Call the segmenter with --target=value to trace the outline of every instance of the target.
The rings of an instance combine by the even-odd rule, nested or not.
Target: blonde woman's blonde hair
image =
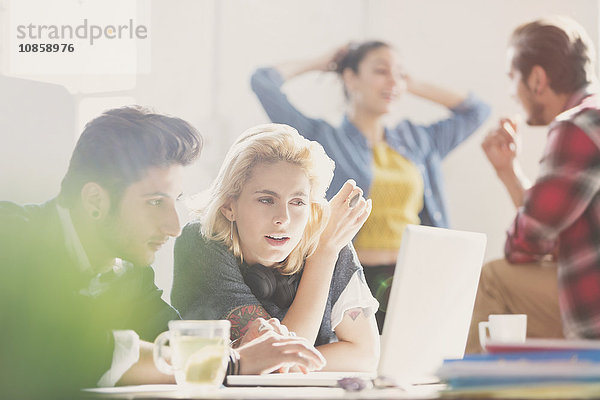
[[[239,237],[236,227],[222,214],[221,209],[228,201],[236,199],[241,193],[245,184],[251,176],[256,165],[266,163],[287,162],[301,167],[310,181],[310,214],[302,238],[286,259],[277,267],[282,274],[293,274],[302,269],[305,259],[315,251],[321,234],[325,228],[329,215],[329,207],[325,197],[326,191],[333,177],[334,163],[326,154],[322,146],[301,136],[296,129],[284,124],[262,124],[249,129],[240,135],[227,154],[216,179],[202,197],[200,205],[196,210],[200,217],[202,235],[212,240],[223,242],[232,253],[243,262]]]

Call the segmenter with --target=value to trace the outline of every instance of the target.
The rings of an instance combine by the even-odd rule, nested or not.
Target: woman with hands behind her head
[[[315,345],[327,361],[326,370],[376,369],[379,353],[379,339],[374,314],[378,306],[366,284],[361,266],[350,242],[371,212],[371,202],[362,198],[362,190],[350,179],[328,203],[325,199],[325,193],[332,178],[334,165],[319,144],[305,139],[294,129],[286,125],[268,124],[252,128],[243,133],[232,146],[201,208],[199,220],[187,225],[175,245],[175,264],[172,301],[184,318],[203,319],[229,319],[232,324],[232,340],[243,337],[254,319],[275,317],[281,320],[280,333],[300,337]]]
[[[459,93],[412,78],[401,67],[397,53],[389,44],[379,41],[369,41],[361,43],[345,45],[319,57],[258,69],[252,76],[251,85],[272,122],[289,124],[300,131],[307,139],[318,141],[336,164],[335,176],[327,194],[328,199],[338,191],[347,179],[354,179],[373,201],[375,206],[373,212],[356,237],[354,243],[371,289],[379,301],[384,312],[387,300],[386,290],[391,280],[404,228],[408,224],[419,224],[442,227],[449,227],[444,198],[441,161],[448,153],[471,135],[482,124],[489,114],[489,107],[474,96]],[[307,117],[292,105],[281,89],[285,81],[310,71],[336,72],[342,80],[348,107],[341,125],[335,127],[320,119]],[[404,92],[429,100],[449,109],[451,116],[424,126],[404,119],[394,126],[386,127],[383,118],[390,113],[393,102]],[[377,317],[380,330],[383,324],[383,313],[378,313]]]

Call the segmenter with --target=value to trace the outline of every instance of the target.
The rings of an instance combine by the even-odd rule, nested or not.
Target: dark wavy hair
[[[517,27],[510,38],[509,44],[514,50],[512,64],[513,68],[519,71],[524,82],[529,76],[534,65],[539,65],[544,69],[550,79],[550,87],[557,93],[573,93],[595,80],[594,65],[594,47],[589,37],[582,27],[573,20],[563,17],[552,17],[533,21]]]
[[[188,165],[198,157],[202,147],[202,138],[196,129],[185,121],[179,118],[158,114],[139,106],[130,106],[107,111],[87,124],[76,145],[66,174],[62,181],[59,197],[61,204],[72,208],[83,186],[88,182],[96,182],[108,191],[113,201],[118,204],[126,187],[143,178],[149,167],[168,166],[173,164]]]
[[[335,60],[336,65],[335,68],[335,72],[341,77],[346,69],[351,69],[354,73],[358,73],[360,63],[364,60],[363,59],[372,51],[384,47],[390,48],[391,47],[387,42],[373,40],[371,41],[367,41],[360,43],[351,43],[348,50],[339,60]],[[346,88],[344,86],[344,93],[347,99],[348,95]]]

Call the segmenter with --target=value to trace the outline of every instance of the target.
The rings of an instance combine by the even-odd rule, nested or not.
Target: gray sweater
[[[227,319],[231,312],[240,307],[250,305],[261,305],[270,316],[282,320],[289,308],[281,309],[270,299],[258,300],[244,281],[241,269],[245,267],[222,243],[206,239],[200,232],[200,223],[196,221],[185,226],[182,234],[176,241],[175,247],[174,274],[171,301],[184,319]],[[355,272],[362,269],[354,250],[350,244],[343,248],[338,257],[330,286],[330,290],[320,328],[315,344],[320,345],[338,341],[331,325],[331,313],[333,307]]]

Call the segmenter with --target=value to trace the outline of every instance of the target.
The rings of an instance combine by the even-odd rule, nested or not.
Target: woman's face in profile
[[[349,73],[345,77],[345,81],[347,89],[350,94],[350,99],[354,107],[357,107],[374,114],[385,114],[389,112],[393,101],[397,99],[405,87],[405,82],[403,78],[403,72],[401,68],[397,54],[393,49],[384,46],[372,50],[367,53],[358,66],[358,74],[348,69]]]
[[[273,266],[282,261],[288,256],[301,239],[310,215],[310,182],[302,168],[290,163],[281,161],[274,163],[262,163],[254,166],[250,179],[246,182],[240,195],[231,205],[235,218],[243,257],[246,263],[251,264],[259,263],[265,266]]]

